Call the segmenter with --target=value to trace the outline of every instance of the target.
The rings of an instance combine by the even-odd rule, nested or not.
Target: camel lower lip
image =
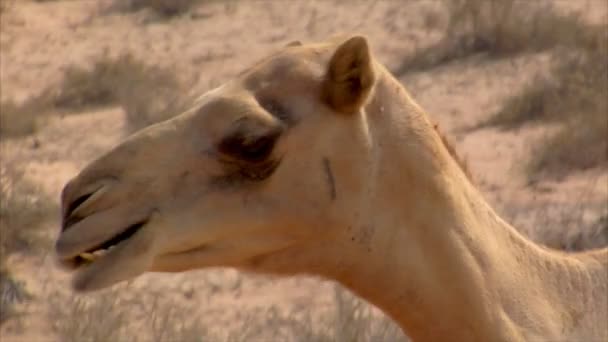
[[[102,258],[105,258],[117,246],[127,241],[141,229],[149,221],[146,219],[131,225],[110,239],[94,247],[90,248],[74,257],[69,259],[62,260],[62,266],[72,270],[78,269],[78,268],[92,264]]]
[[[101,244],[86,251],[86,253],[92,253],[97,250],[104,249],[108,249],[132,237],[136,233],[147,223],[147,219],[138,222],[129,226],[124,230],[105,242]]]

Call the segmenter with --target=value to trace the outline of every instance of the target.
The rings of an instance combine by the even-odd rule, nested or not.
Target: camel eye
[[[260,162],[266,160],[271,153],[279,136],[279,132],[274,132],[259,136],[254,136],[248,135],[242,132],[237,132],[221,140],[219,147],[220,152],[235,158],[248,162]]]

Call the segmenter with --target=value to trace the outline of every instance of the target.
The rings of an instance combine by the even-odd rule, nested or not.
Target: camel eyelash
[[[266,99],[258,99],[258,102],[262,108],[283,123],[289,126],[293,126],[296,122],[294,116],[279,102],[275,100],[264,98]]]
[[[253,163],[258,163],[267,159],[271,154],[278,139],[281,134],[281,130],[276,129],[261,135],[252,135],[251,133],[242,131],[237,131],[222,139],[218,146],[219,152],[223,154],[244,162]]]

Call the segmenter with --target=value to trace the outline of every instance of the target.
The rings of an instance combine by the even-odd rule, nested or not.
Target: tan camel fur
[[[65,187],[62,197],[64,221],[55,249],[62,264],[73,271],[73,288],[82,291],[104,288],[147,272],[177,272],[214,266],[224,266],[262,273],[283,275],[312,274],[337,281],[388,313],[414,341],[608,341],[608,249],[572,254],[542,248],[528,240],[498,216],[463,173],[424,112],[395,78],[373,58],[365,38],[357,36],[312,45],[291,44],[250,68],[231,81],[201,96],[191,109],[174,118],[140,131],[89,165]]]

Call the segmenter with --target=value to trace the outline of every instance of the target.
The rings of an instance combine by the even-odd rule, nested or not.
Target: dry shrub
[[[22,172],[8,163],[3,163],[0,167],[0,213],[0,260],[6,260],[7,256],[18,251],[35,251],[44,240],[44,233],[39,229],[40,225],[54,215],[57,209],[53,201],[40,195],[39,189],[30,183],[24,180]]]
[[[608,32],[604,31],[604,35],[600,39],[604,44],[594,49],[585,50],[577,56],[567,59],[556,68],[555,73],[559,79],[558,94],[554,100],[551,114],[559,119],[561,126],[557,133],[546,138],[535,152],[529,163],[529,170],[531,175],[537,176],[541,174],[562,175],[571,170],[592,168],[601,165],[606,165],[608,158],[608,65]]]
[[[356,342],[373,342],[378,341],[407,342],[408,339],[397,325],[378,310],[341,287],[337,285],[334,288],[334,306],[332,310],[321,311],[313,307],[308,307],[282,312],[276,308],[271,308],[261,311],[249,312],[238,329],[230,333],[225,341],[257,341],[261,340],[315,342],[349,341]]]
[[[67,295],[63,293],[56,293],[50,296],[49,315],[52,327],[54,331],[62,341],[71,342],[140,341],[162,342],[167,341],[201,342],[206,341],[219,341],[209,335],[203,326],[199,324],[198,320],[187,312],[170,303],[170,298],[164,293],[136,290],[127,285],[119,285],[112,288],[83,295]]]
[[[271,308],[261,312],[255,312],[249,313],[249,318],[244,320],[240,328],[229,334],[227,341],[276,340],[286,341],[319,342],[347,341],[358,342],[390,341],[395,342],[407,342],[408,339],[397,325],[369,304],[354,296],[346,290],[336,285],[334,292],[334,309],[326,312],[320,312],[311,307],[286,312],[282,312],[275,308]]]
[[[142,71],[136,68],[137,64],[129,57],[112,59],[105,56],[93,62],[93,67],[87,68],[76,66],[67,67],[59,85],[53,85],[19,104],[11,101],[7,101],[0,104],[0,132],[7,136],[18,136],[31,134],[35,132],[41,121],[51,113],[56,111],[71,112],[77,111],[87,107],[110,105],[117,103],[121,84],[123,84],[126,77],[131,74],[130,70],[135,73]]]
[[[0,264],[0,324],[2,324],[13,318],[17,317],[20,313],[18,309],[14,305],[27,299],[31,296],[26,292],[22,283],[14,279],[10,271]]]
[[[408,340],[396,325],[363,302],[344,290],[336,287],[335,298],[335,310],[320,312],[313,307],[300,308],[285,311],[275,307],[263,309],[250,309],[241,311],[238,316],[238,322],[225,327],[218,327],[217,322],[207,319],[205,323],[192,315],[188,308],[177,306],[166,293],[152,290],[133,289],[128,286],[119,285],[113,289],[81,296],[68,296],[61,294],[50,296],[50,314],[53,328],[62,341],[149,341],[234,342],[257,341],[295,341],[310,342],[357,341],[366,342],[385,341],[404,342]]]
[[[120,100],[120,104],[125,114],[126,126],[127,133],[131,133],[155,123],[163,121],[181,113],[185,109],[188,102],[187,97],[180,92],[182,88],[171,74],[166,75],[161,72],[155,76],[151,75],[147,79],[143,78],[129,82],[129,86],[121,89]]]
[[[600,112],[607,107],[607,100],[605,95],[608,85],[608,36],[608,32],[605,27],[588,27],[586,31],[581,33],[579,46],[575,48],[558,50],[554,56],[554,65],[550,73],[551,78],[543,77],[537,77],[522,91],[509,99],[501,109],[482,125],[496,126],[507,129],[516,128],[531,121],[558,122],[566,120],[579,112]]]
[[[499,200],[496,206],[503,217],[514,225],[521,232],[537,243],[554,249],[568,251],[582,251],[608,247],[608,206],[589,195],[598,185],[599,179],[592,179],[589,184],[578,193],[571,194],[571,201],[565,202],[538,199],[532,202],[504,201]]]
[[[100,106],[117,104],[122,101],[128,90],[133,87],[137,87],[145,84],[149,86],[176,87],[178,83],[171,70],[143,63],[129,54],[125,54],[115,57],[110,57],[105,54],[93,62],[92,68],[84,68],[73,66],[66,69],[63,79],[56,93],[51,95],[53,105],[58,108],[72,110],[87,106]]]
[[[218,339],[212,339],[208,327],[203,325],[195,318],[180,317],[180,310],[171,305],[161,305],[157,295],[153,301],[152,308],[146,318],[147,324],[151,333],[151,341],[155,342],[172,341],[194,342],[213,341]]]
[[[106,291],[90,296],[71,296],[66,298],[65,295],[57,294],[50,296],[50,314],[52,327],[59,336],[61,341],[72,342],[129,341],[127,325],[129,320],[126,310],[120,308],[121,303],[117,291]]]
[[[94,62],[92,68],[84,68],[74,67],[66,70],[64,80],[59,88],[60,92],[52,96],[55,107],[60,108],[73,109],[85,106],[121,105],[125,112],[128,133],[149,125],[166,119],[174,115],[179,114],[181,102],[180,90],[181,86],[172,69],[147,64],[138,60],[128,53],[113,58],[105,54]]]
[[[132,12],[139,11],[143,9],[150,9],[160,16],[166,18],[181,15],[189,12],[193,8],[202,2],[201,0],[119,0],[111,5],[111,10],[123,12]]]
[[[2,163],[0,167],[0,304],[0,324],[19,314],[14,305],[28,297],[21,283],[15,280],[7,263],[8,256],[16,252],[38,253],[46,239],[44,232],[40,229],[41,224],[50,218],[57,209],[50,200],[41,197],[39,189],[24,180],[21,172],[9,163]]]
[[[602,112],[574,112],[575,117],[567,120],[560,128],[558,132],[545,138],[532,153],[527,169],[530,177],[534,179],[545,176],[561,177],[574,170],[582,170],[607,165],[608,151],[608,128],[606,110]]]
[[[336,286],[334,290],[334,295],[336,306],[336,312],[325,321],[330,323],[325,328],[329,338],[325,341],[383,341],[406,342],[408,339],[397,325],[387,317],[369,304],[343,289]]]
[[[32,134],[36,131],[41,121],[44,117],[42,114],[48,110],[49,105],[42,97],[36,97],[19,104],[12,101],[6,101],[0,102],[0,137],[15,137]]]
[[[225,340],[232,342],[269,340],[276,341],[319,342],[347,341],[358,342],[388,341],[403,342],[409,341],[397,325],[377,310],[362,300],[355,297],[348,291],[336,285],[334,289],[334,309],[322,312],[312,307],[307,307],[284,312],[275,307],[250,312],[245,315],[239,328],[231,332]]]
[[[557,115],[552,115],[557,107],[556,104],[560,97],[560,86],[557,80],[550,80],[542,76],[538,76],[520,92],[515,95],[508,98],[502,106],[499,111],[492,115],[489,119],[482,122],[476,128],[480,128],[494,126],[503,129],[514,129],[519,127],[526,123],[543,121],[546,122],[554,122],[558,121]]]
[[[111,57],[107,53],[94,60],[91,67],[70,66],[65,70],[61,83],[53,86],[19,104],[9,101],[0,103],[0,135],[5,136],[20,136],[34,133],[42,120],[52,113],[58,112],[71,113],[81,111],[86,108],[104,106],[121,105],[126,111],[128,131],[133,131],[179,113],[180,85],[173,70],[143,63],[129,54]]]
[[[507,0],[446,0],[445,3],[449,19],[443,38],[435,44],[420,50],[407,58],[398,69],[397,73],[404,73],[413,70],[421,70],[431,68],[441,64],[480,53],[485,53],[495,57],[501,57],[531,51],[539,51],[559,46],[569,46],[578,42],[580,33],[584,31],[583,26],[577,16],[557,13],[550,2]]]
[[[37,252],[45,240],[44,232],[39,229],[41,223],[50,218],[55,208],[48,199],[41,198],[37,188],[23,179],[22,172],[8,164],[2,163],[0,167],[0,303],[0,324],[18,314],[15,304],[22,301],[28,297],[21,283],[15,280],[7,264],[8,257],[15,252]]]
[[[532,155],[528,169],[531,176],[537,177],[545,174],[557,176],[562,175],[572,170],[591,168],[605,163],[608,156],[608,74],[608,32],[606,27],[589,28],[581,35],[578,48],[558,51],[554,57],[555,63],[551,71],[551,79],[537,78],[523,90],[510,98],[500,111],[479,126],[494,126],[506,129],[512,129],[528,123],[554,123],[560,125],[558,132],[543,139]]]
[[[71,110],[76,110],[85,107],[90,107],[110,105],[114,104],[118,102],[118,92],[127,71],[130,75],[129,69],[136,65],[130,57],[109,58],[105,56],[96,60],[91,67],[69,66],[65,70],[61,84],[57,87],[55,92],[49,95],[52,99],[53,106],[60,108]],[[136,73],[139,71],[136,67],[133,72]]]
[[[562,245],[562,249],[573,251],[581,251],[593,249],[603,248],[608,246],[608,214],[599,217],[594,223],[583,230],[579,230],[574,234],[570,234],[568,239]]]

